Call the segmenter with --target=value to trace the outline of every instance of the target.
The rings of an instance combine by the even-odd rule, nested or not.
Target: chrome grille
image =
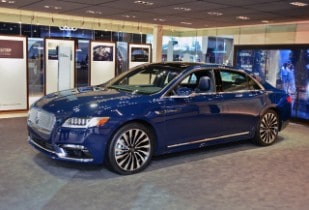
[[[54,115],[48,112],[38,109],[34,108],[29,111],[28,120],[28,124],[32,127],[36,129],[44,134],[50,135],[51,132],[55,124],[56,120]]]

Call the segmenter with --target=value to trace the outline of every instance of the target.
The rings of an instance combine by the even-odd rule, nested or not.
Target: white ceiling
[[[194,28],[222,27],[229,26],[252,25],[258,24],[274,23],[309,20],[309,6],[301,7],[297,7],[290,4],[292,2],[298,1],[309,4],[309,0],[146,0],[153,5],[137,4],[135,0],[0,0],[0,7],[43,12],[49,13],[108,19],[165,25],[181,27]],[[250,18],[247,20],[237,19],[238,16],[244,16]]]

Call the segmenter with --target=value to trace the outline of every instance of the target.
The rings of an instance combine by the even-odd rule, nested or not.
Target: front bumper
[[[54,128],[50,135],[51,136],[46,137],[40,133],[40,131],[28,125],[28,140],[29,144],[39,151],[53,159],[75,162],[86,163],[100,164],[104,163],[105,152],[110,133],[110,129],[100,128],[97,127],[92,129],[80,129]]]
[[[69,128],[61,126],[67,117],[68,116],[57,116],[54,114],[38,108],[30,108],[27,124],[28,124],[28,141],[34,148],[53,159],[75,162],[99,164],[103,163],[104,161],[106,146],[111,134],[111,128],[107,125],[88,128]]]
[[[32,137],[28,137],[28,142],[35,148],[45,154],[49,156],[53,159],[57,159],[62,160],[75,162],[90,163],[95,161],[87,148],[81,145],[67,144],[59,144],[53,145],[41,140],[35,139],[30,138]]]

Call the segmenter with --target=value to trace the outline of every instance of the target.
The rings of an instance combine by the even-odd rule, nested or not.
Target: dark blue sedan
[[[191,149],[224,142],[251,139],[257,144],[265,146],[273,144],[277,138],[278,132],[286,126],[290,117],[291,109],[291,99],[287,94],[265,82],[259,82],[252,76],[240,70],[229,67],[196,63],[170,62],[149,64],[137,67],[102,85],[75,89],[58,92],[47,95],[32,105],[28,118],[29,143],[37,149],[54,159],[96,164],[105,163],[114,171],[121,174],[133,174],[141,171],[150,163],[152,156],[157,155]]]

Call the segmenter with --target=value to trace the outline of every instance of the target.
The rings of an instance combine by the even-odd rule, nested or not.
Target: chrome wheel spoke
[[[122,154],[128,151],[128,148],[116,148],[115,151],[117,156]]]
[[[144,153],[144,155],[141,154],[141,152],[133,154],[135,155],[137,159],[142,159],[140,160],[145,161],[147,157]]]
[[[126,164],[128,164],[130,157],[130,155],[126,153],[124,154],[121,156],[120,156],[117,158],[116,159],[119,166],[125,167]]]
[[[143,147],[143,145],[148,143],[149,140],[147,136],[142,136],[142,137],[138,139],[138,140],[135,144],[135,145],[138,149],[138,147]]]
[[[139,160],[139,159],[134,152],[132,155],[133,163],[132,161],[132,166],[131,170],[134,170],[136,168],[140,168],[142,163],[144,162],[140,161]]]
[[[128,135],[124,135],[120,138],[122,138],[127,146],[130,145],[130,139]]]
[[[115,158],[116,156],[116,160],[119,160],[120,165],[121,164],[123,160],[127,158],[128,156],[128,152],[126,151],[124,152],[123,150],[122,153],[118,154],[120,153],[116,154]]]
[[[132,162],[132,155],[130,154],[127,155],[127,160],[123,162],[124,164],[123,168],[126,170],[128,170],[128,169],[130,166]]]

